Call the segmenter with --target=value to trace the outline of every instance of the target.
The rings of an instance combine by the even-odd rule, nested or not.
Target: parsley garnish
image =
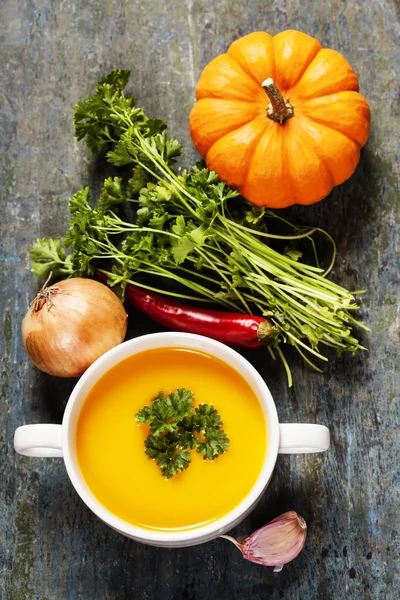
[[[256,208],[237,196],[238,192],[221,181],[216,173],[199,164],[188,171],[179,172],[174,166],[182,146],[178,141],[167,136],[165,122],[147,116],[124,91],[130,72],[118,69],[99,81],[95,94],[75,106],[75,134],[79,140],[84,139],[94,153],[106,153],[107,160],[117,167],[128,165],[132,167],[130,179],[124,183],[121,177],[106,178],[97,205],[90,196],[89,187],[78,190],[71,199],[69,229],[63,239],[40,239],[32,246],[33,272],[39,276],[92,276],[100,260],[109,284],[116,287],[123,299],[125,285],[130,283],[190,300],[216,302],[231,311],[262,314],[272,322],[279,334],[268,350],[272,358],[280,357],[287,371],[289,386],[292,382],[290,370],[281,348],[282,343],[291,344],[312,368],[322,370],[312,362],[313,356],[327,362],[320,345],[332,347],[339,354],[347,351],[353,354],[362,347],[352,333],[352,325],[366,326],[356,321],[352,313],[358,308],[352,293],[326,278],[335,263],[335,242],[327,235],[334,248],[333,258],[327,271],[320,268],[313,236],[320,228],[297,227],[270,210]],[[294,245],[302,238],[311,242],[316,266],[301,262],[301,253]],[[136,204],[136,215],[122,218],[117,214],[121,205]],[[287,236],[271,233],[270,226],[277,223],[290,229]],[[270,245],[277,240],[287,241],[286,248],[273,249]],[[178,283],[181,291],[172,291],[165,281]],[[154,275],[159,283],[154,287]]]
[[[151,404],[142,408],[136,415],[136,422],[150,424],[150,433],[144,443],[146,448],[145,452],[149,458],[154,459],[161,470],[163,476],[168,479],[188,468],[191,458],[190,450],[195,448],[197,453],[202,454],[204,459],[213,460],[225,452],[229,447],[229,440],[226,434],[221,428],[223,424],[219,415],[213,405],[202,404],[196,407],[193,406],[194,396],[190,390],[179,388],[165,397],[161,390]]]

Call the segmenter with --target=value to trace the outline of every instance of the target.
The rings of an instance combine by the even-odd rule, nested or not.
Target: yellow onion
[[[79,377],[98,358],[107,351],[122,342],[125,336],[127,327],[127,315],[123,305],[116,295],[106,285],[90,279],[77,278],[65,280],[48,287],[44,286],[38,293],[22,323],[22,334],[24,346],[29,357],[39,369],[49,374],[60,377]]]
[[[293,560],[299,554],[303,547],[306,539],[307,531],[307,526],[305,520],[294,511],[284,513],[256,531],[241,542],[230,536],[222,535],[221,537],[230,541],[241,551],[244,558],[255,563],[267,566],[275,566],[274,572],[278,572],[282,569],[283,565]]]

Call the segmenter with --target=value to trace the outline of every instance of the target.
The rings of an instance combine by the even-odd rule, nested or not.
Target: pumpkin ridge
[[[286,137],[283,138],[282,153],[283,157],[282,155],[283,164],[289,165],[289,173],[290,171],[290,162],[289,157],[290,155],[288,151],[288,146]],[[291,177],[288,172],[288,176],[286,178],[286,186],[289,192],[289,197],[292,199],[294,195],[294,189],[292,181],[292,177]]]
[[[286,92],[286,96],[290,93],[290,89],[291,89],[297,85],[310,65],[316,58],[322,49],[322,47],[320,47],[315,54],[310,60],[308,63],[305,63],[303,68],[300,74],[294,82],[291,88]]]
[[[230,60],[236,64],[240,70],[241,71],[240,76],[244,78],[244,79],[248,79],[253,85],[254,83],[254,79],[248,75],[241,65],[233,58],[228,54],[225,53],[225,56]],[[259,86],[260,85],[257,80],[255,83]],[[215,98],[220,98],[220,96],[212,96]],[[244,103],[247,100],[243,100]],[[248,99],[247,102],[251,102]]]
[[[315,141],[313,137],[309,132],[302,128],[300,123],[301,121],[313,123],[313,120],[307,117],[303,116],[297,120],[300,133],[299,137],[304,137],[306,141],[312,141],[308,143],[308,147],[312,149],[313,152],[317,157],[324,165],[330,175],[332,184],[332,189],[349,178],[354,171],[355,167],[352,171],[348,176],[343,178],[342,176],[339,177],[340,183],[336,183],[336,178],[331,169],[328,165],[326,160],[318,153],[317,148],[320,146],[314,147]],[[354,140],[341,132],[327,126],[327,125],[317,123],[318,127],[323,129],[329,132],[330,128],[339,136],[341,136],[353,144],[357,147],[359,153],[360,149],[359,144]],[[357,159],[356,164],[357,166],[358,161]]]
[[[263,111],[253,102],[226,100],[219,98],[203,98],[195,104],[191,111],[189,119],[189,127],[194,144],[200,154],[204,156],[218,139],[246,125],[256,119],[261,118]],[[228,111],[227,118],[222,117],[226,106]]]
[[[359,86],[357,76],[345,57],[335,50],[327,48],[322,48],[317,54],[304,72],[302,76],[292,88],[290,91],[295,101],[305,101],[345,91],[354,91],[359,92]],[[334,68],[331,62],[335,62]],[[313,77],[317,73],[319,77]],[[310,82],[306,82],[310,76]],[[308,84],[310,90],[306,89]],[[335,79],[338,75],[341,77]]]
[[[258,85],[260,85],[260,83],[252,74],[245,71],[239,61],[237,61],[235,57],[228,54],[228,52],[225,53],[237,64],[237,65],[241,70],[242,68],[243,73],[246,73],[247,77],[250,77],[251,80]]]
[[[298,116],[315,124],[323,127],[327,129],[330,129],[344,136],[344,137],[360,146],[357,140],[353,138],[353,137],[349,135],[344,133],[335,127],[333,123],[330,123],[329,126],[321,119],[300,114],[298,114]]]
[[[263,31],[255,31],[234,41],[229,47],[226,54],[238,64],[259,87],[261,85],[261,81],[268,77],[275,77],[275,60],[273,50],[273,36]],[[264,48],[266,56],[269,56],[272,60],[273,64],[269,65],[270,71],[266,72],[261,79],[257,77],[256,73],[254,71],[254,64],[248,64],[248,63],[243,55],[243,48],[250,39],[252,40],[256,40],[256,44]],[[267,45],[264,36],[270,41],[272,51],[266,48]],[[239,59],[243,58],[243,66]],[[237,53],[240,56],[236,56]]]
[[[273,38],[273,44],[274,62],[277,72],[275,81],[283,96],[287,97],[290,90],[296,86],[310,65],[322,49],[320,42],[314,37],[295,29],[289,29],[278,33]],[[289,48],[290,59],[287,63],[286,53]],[[296,66],[295,75],[292,70],[292,60]],[[295,50],[300,45],[302,49],[299,54]],[[302,68],[297,71],[300,63]]]
[[[242,72],[244,77],[248,79],[253,83],[255,82],[259,87],[259,82],[253,79],[243,68],[237,61],[228,54],[226,52],[226,56],[228,56],[232,61],[236,63],[236,64]]]
[[[300,106],[307,103],[317,99],[324,98],[347,92],[352,92],[362,95],[359,91],[347,89],[343,90],[342,90],[335,92],[329,92],[325,94],[321,94],[315,97],[300,98],[298,102],[296,102],[296,106]]]
[[[216,57],[207,65],[203,69],[196,87],[196,99],[213,98],[237,100],[242,100],[250,102],[254,102],[254,98],[258,96],[262,96],[262,89],[260,93],[259,87],[231,57],[225,53]]]
[[[314,147],[314,146],[309,145],[310,148],[314,154],[318,159],[325,167],[330,176],[332,188],[333,190],[334,184],[334,177],[331,170],[328,166],[325,161],[319,154]],[[306,131],[302,128],[300,124],[301,120],[306,120],[307,122],[307,117],[301,117],[298,121],[300,126],[299,129],[301,133],[300,133],[299,137],[304,137],[312,140],[313,144],[314,144],[315,141],[313,137]]]
[[[265,131],[265,122],[260,119],[253,119],[247,123],[229,132],[211,145],[205,156],[207,167],[217,172],[220,176],[222,180],[226,180],[228,184],[235,188],[242,188],[249,172],[249,163],[256,148]],[[254,123],[255,121],[259,121],[261,126],[260,126],[258,131],[246,146],[246,152],[244,173],[246,173],[239,183],[237,179],[235,183],[227,176],[225,176],[223,169],[223,165],[217,166],[214,159],[210,158],[214,149],[215,154],[215,146],[223,145],[229,137],[248,127],[250,123]],[[242,169],[237,164],[235,172],[236,179]],[[234,144],[231,144],[232,154],[236,153]]]
[[[370,113],[368,105],[365,98],[361,93],[350,90],[346,90],[333,94],[329,94],[315,98],[310,100],[306,100],[297,104],[297,114],[303,118],[307,119],[318,125],[326,127],[340,133],[355,143],[361,148],[365,145],[367,138],[369,122],[370,122]],[[332,106],[336,105],[339,98],[345,94],[353,94],[357,103],[361,106],[364,104],[365,116],[360,112],[355,111],[353,115],[353,122],[358,124],[359,130],[363,115],[367,124],[365,135],[360,135],[360,132],[356,130],[351,130],[351,133],[345,121],[344,122],[336,121],[328,113],[323,117],[313,113],[308,107],[305,114],[302,107],[307,108],[307,104],[317,102],[322,99],[326,99],[330,97]],[[356,103],[353,100],[352,105],[353,110]],[[346,101],[351,102],[348,98]],[[313,108],[319,108],[318,106]],[[322,109],[324,108],[323,104]]]
[[[313,137],[301,127],[301,121],[306,118],[302,117],[292,124],[292,129],[291,134],[293,138],[297,137],[298,141],[304,146],[307,147],[309,153],[313,155],[320,164],[322,164],[329,178],[330,183],[328,192],[322,197],[326,197],[332,190],[334,186],[334,177],[331,170],[328,166],[323,158],[319,155],[314,146],[315,142]],[[292,198],[296,194],[294,193],[295,187],[291,184],[296,179],[290,175],[289,180],[293,191]],[[304,202],[299,198],[295,199],[296,204],[307,205],[311,202]],[[288,171],[290,174],[290,157],[287,161]],[[288,141],[288,138],[285,138],[285,149]],[[292,153],[288,153],[289,158]],[[311,140],[311,144],[309,140]]]
[[[247,169],[245,177],[240,187],[240,191],[245,198],[256,205],[260,206],[267,205],[257,201],[254,195],[243,193],[243,191],[248,184],[251,174],[252,176],[251,161],[248,169]],[[253,156],[255,156],[260,146],[265,143],[265,136],[268,130],[269,134],[268,138],[269,138],[275,135],[274,129],[276,125],[273,121],[267,119],[268,125],[268,129],[261,134],[257,142],[253,147]],[[269,202],[268,206],[272,208],[284,208],[291,205],[290,194],[287,194],[288,201],[281,202],[283,201],[275,202]],[[281,179],[282,184],[286,190],[292,191],[291,183],[289,176],[283,180]],[[285,150],[282,146],[286,143],[284,141],[281,145],[281,159],[280,164],[283,164],[283,161]]]
[[[239,68],[243,70],[244,73],[254,82],[255,82],[259,87],[260,83],[256,78],[256,77],[244,70],[241,64],[237,61],[235,57],[231,56],[228,52],[226,54],[237,64]]]

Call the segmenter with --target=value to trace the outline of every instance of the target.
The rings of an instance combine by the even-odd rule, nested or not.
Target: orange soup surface
[[[265,418],[257,397],[245,379],[229,365],[205,353],[181,348],[162,348],[143,352],[129,357],[106,372],[90,391],[82,407],[77,424],[76,439],[77,454],[81,471],[88,486],[100,503],[116,516],[136,526],[159,530],[180,530],[191,529],[211,522],[223,516],[241,502],[250,491],[260,473],[265,457],[267,443]],[[142,406],[150,404],[161,389],[165,395],[179,388],[186,388],[194,393],[194,406],[202,403],[213,404],[223,420],[223,428],[230,440],[230,449],[213,461],[206,460],[192,449],[189,468],[170,479],[165,479],[155,461],[148,458],[145,452],[144,441],[149,433],[149,425],[137,424],[135,416]]]

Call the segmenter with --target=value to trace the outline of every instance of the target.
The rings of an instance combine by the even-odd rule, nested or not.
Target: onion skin
[[[83,278],[76,278],[62,281],[40,292],[22,321],[22,334],[25,350],[32,361],[40,370],[51,375],[61,377],[79,377],[100,356],[123,341],[127,330],[127,316],[123,304],[108,287],[96,281]],[[48,300],[39,297],[43,292],[48,294]]]

